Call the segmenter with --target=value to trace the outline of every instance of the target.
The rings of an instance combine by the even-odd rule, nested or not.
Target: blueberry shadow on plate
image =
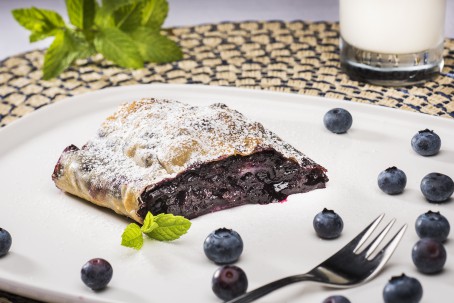
[[[376,131],[362,129],[358,128],[354,128],[354,124],[351,129],[349,129],[346,133],[337,135],[351,135],[354,139],[364,141],[370,141],[375,142],[380,141],[384,141],[389,138],[387,137],[385,133]]]
[[[1,269],[15,274],[22,275],[30,275],[43,270],[42,268],[40,269],[38,264],[32,261],[25,256],[18,252],[14,251],[14,242],[12,248],[7,254],[0,258],[1,264]]]
[[[440,151],[435,155],[427,157],[428,158],[432,158],[437,161],[452,164],[454,164],[454,151],[452,150],[444,150],[442,146]],[[452,176],[449,177],[454,178],[454,176],[450,175]]]
[[[147,302],[147,298],[151,296],[144,292],[139,292],[123,288],[120,288],[116,286],[111,282],[108,286],[100,290],[91,290],[85,287],[87,290],[92,292],[97,295],[101,296],[100,299],[109,298],[115,298],[115,302]],[[144,294],[144,297],[139,296],[138,293]],[[83,294],[79,297],[84,301]],[[130,285],[125,285],[126,287],[130,287],[133,283]],[[83,287],[82,281],[80,286]]]

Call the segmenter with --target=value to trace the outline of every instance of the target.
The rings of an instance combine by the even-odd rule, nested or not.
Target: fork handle
[[[270,283],[266,284],[265,285],[255,289],[225,303],[246,303],[254,301],[280,288],[297,282],[306,281],[314,281],[314,275],[308,273],[306,274],[296,275],[283,278]]]

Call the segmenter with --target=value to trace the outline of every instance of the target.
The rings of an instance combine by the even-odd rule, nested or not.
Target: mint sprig
[[[141,229],[137,224],[133,223],[130,223],[125,229],[122,235],[122,240],[121,245],[139,250],[143,245],[143,238]]]
[[[157,227],[148,232],[143,232],[149,237],[161,241],[171,241],[175,239],[178,239],[181,235],[185,234],[190,227],[191,223],[189,220],[181,216],[176,216],[169,214],[160,214],[155,216],[153,220],[157,225]]]
[[[142,68],[146,62],[164,63],[180,60],[183,56],[181,49],[175,42],[162,34],[162,26],[167,16],[169,8],[167,0],[102,0],[100,4],[95,0],[65,0],[70,24],[66,23],[58,13],[53,11],[34,7],[13,10],[12,14],[18,23],[30,31],[30,43],[50,37],[56,37],[46,52],[43,67],[43,79],[47,80],[56,77],[71,65],[75,60],[89,57],[97,53],[102,54],[105,58],[122,67],[129,68]]]
[[[191,225],[190,221],[182,216],[176,216],[172,214],[161,214],[154,216],[149,212],[148,212],[141,227],[138,224],[134,223],[129,224],[125,229],[121,237],[122,237],[121,245],[139,250],[144,244],[143,234],[153,239],[161,241],[172,241],[178,239],[188,231]]]

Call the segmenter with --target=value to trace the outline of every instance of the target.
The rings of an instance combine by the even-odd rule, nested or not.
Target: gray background
[[[213,23],[225,21],[264,20],[306,20],[316,21],[321,20],[338,21],[338,0],[168,0],[170,5],[170,11],[164,27],[193,25],[205,23]],[[0,60],[8,56],[34,49],[47,47],[51,42],[51,38],[31,44],[28,41],[28,31],[22,28],[13,18],[10,12],[15,8],[24,8],[33,6],[56,10],[66,18],[66,10],[63,0],[0,0]],[[454,0],[447,0],[446,36],[454,38]]]

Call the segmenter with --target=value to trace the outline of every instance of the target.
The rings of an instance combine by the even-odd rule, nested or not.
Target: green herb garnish
[[[18,23],[31,32],[29,39],[33,42],[49,37],[56,37],[46,52],[43,67],[43,79],[47,80],[56,77],[73,63],[77,59],[82,59],[100,53],[107,59],[122,67],[131,68],[142,68],[145,62],[164,63],[182,59],[182,52],[179,46],[163,34],[161,28],[167,16],[169,8],[167,0],[102,0],[100,5],[96,0],[65,0],[70,24],[66,24],[62,17],[56,12],[35,7],[12,10],[12,14]]]
[[[143,245],[143,237],[141,229],[136,223],[130,223],[125,229],[122,235],[122,240],[121,245],[139,250]]]
[[[153,239],[161,241],[170,241],[178,239],[188,231],[192,223],[187,219],[181,216],[176,216],[172,214],[161,214],[154,216],[149,212],[148,212],[141,227],[138,224],[134,223],[129,224],[125,229],[122,235],[122,240],[121,245],[139,250],[143,245],[143,234],[144,234]]]

